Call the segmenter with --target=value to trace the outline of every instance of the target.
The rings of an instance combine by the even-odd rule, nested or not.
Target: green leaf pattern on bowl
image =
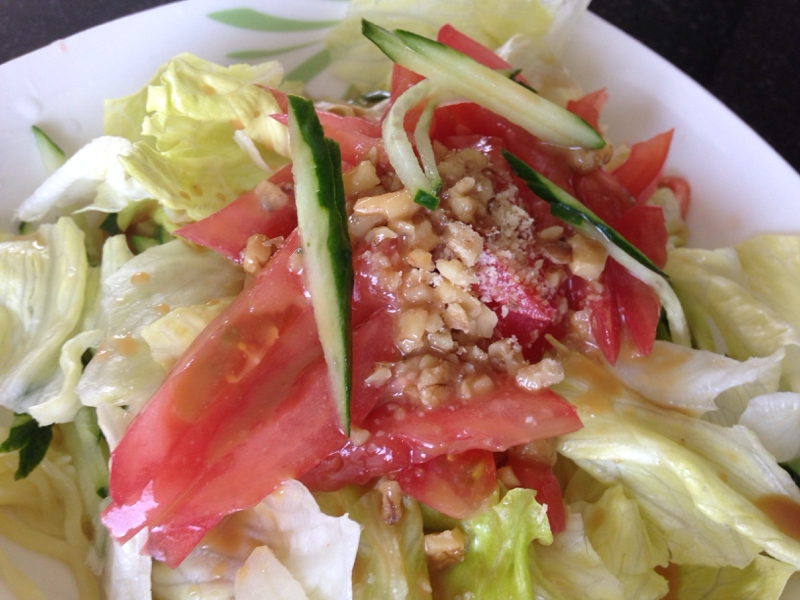
[[[312,20],[290,19],[268,14],[249,8],[234,8],[206,14],[209,18],[223,24],[252,31],[277,32],[294,32],[311,31],[329,28],[337,24],[338,20]],[[330,54],[327,49],[322,49],[302,62],[286,74],[286,79],[307,83],[327,68],[331,62]],[[236,60],[256,60],[275,57],[322,43],[321,39],[301,44],[277,48],[238,51],[227,53],[227,57]]]

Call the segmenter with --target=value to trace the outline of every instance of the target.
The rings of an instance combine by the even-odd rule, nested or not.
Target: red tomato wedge
[[[325,136],[339,143],[342,162],[351,165],[355,165],[368,158],[368,154],[375,147],[380,154],[379,162],[387,163],[383,149],[380,126],[357,117],[347,117],[323,111],[316,111],[323,127]],[[271,115],[271,117],[285,125],[288,123],[288,114]]]
[[[608,95],[604,87],[603,88],[587,94],[577,100],[569,100],[566,106],[567,110],[579,116],[595,129],[598,129],[599,116],[602,109],[608,99]]]
[[[612,176],[640,203],[645,202],[654,191],[668,154],[674,130],[668,130],[645,141],[636,143],[631,146],[630,153],[625,162],[614,170]]]
[[[400,483],[402,492],[447,516],[458,519],[467,518],[485,505],[486,501],[497,488],[495,461],[493,453],[483,450],[472,450],[459,454],[448,454],[437,457],[427,462],[391,474],[390,478]]]
[[[459,31],[450,24],[446,24],[439,29],[436,40],[466,55],[481,64],[489,68],[497,70],[511,70],[512,66],[507,62],[496,54],[490,49],[463,33]]]
[[[198,541],[207,527],[226,514],[255,504],[285,479],[296,477],[345,443],[326,387],[315,380],[325,380],[322,354],[311,306],[305,294],[301,274],[291,262],[300,240],[295,232],[245,291],[197,338],[129,429],[111,456],[110,504],[102,519],[113,536],[123,542],[145,526],[159,529],[164,535],[153,537],[152,548],[168,565],[177,565]],[[303,443],[289,444],[286,439],[294,436],[299,422],[305,434]],[[227,485],[212,484],[221,477]]]
[[[635,200],[622,184],[617,181],[603,169],[599,169],[586,173],[576,173],[572,179],[576,197],[605,222],[615,228],[622,215],[636,205]]]
[[[288,237],[297,225],[297,217],[292,188],[287,186],[281,188],[287,197],[286,202],[276,207],[274,197],[266,196],[260,192],[258,188],[244,194],[219,211],[206,218],[178,229],[175,234],[194,243],[211,249],[236,262],[240,262],[249,237],[256,234],[262,234],[269,238]],[[270,183],[279,185],[291,180],[291,168],[289,164],[269,178]]]
[[[549,466],[517,460],[512,456],[508,463],[523,488],[536,490],[536,501],[540,504],[547,506],[547,515],[552,533],[558,533],[564,530],[566,525],[566,518],[560,485],[557,478]]]

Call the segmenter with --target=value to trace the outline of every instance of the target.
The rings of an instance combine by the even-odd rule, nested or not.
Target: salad
[[[613,149],[601,134],[604,90],[584,93],[550,58],[548,49],[585,7],[576,2],[536,8],[500,38],[482,38],[473,13],[439,13],[431,2],[428,37],[410,33],[399,15],[356,1],[328,42],[343,57],[333,68],[353,84],[352,102],[321,102],[309,113],[277,63],[223,67],[183,54],[165,64],[140,92],[106,103],[104,135],[64,160],[39,131],[47,155],[64,164],[19,208],[20,232],[2,237],[2,402],[15,413],[4,447],[2,534],[71,564],[82,597],[107,597],[503,598],[778,598],[800,565],[797,519],[800,491],[791,479],[800,450],[800,319],[792,299],[800,292],[800,237],[766,235],[717,252],[687,249],[685,217],[691,205],[688,182],[662,174],[673,132]],[[39,594],[1,555],[4,577],[21,598]]]

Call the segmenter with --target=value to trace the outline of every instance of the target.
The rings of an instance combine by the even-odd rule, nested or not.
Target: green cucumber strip
[[[59,167],[63,165],[66,160],[66,156],[63,150],[48,137],[42,129],[34,125],[32,131],[46,171],[48,175],[56,171]]]
[[[347,224],[339,147],[336,143],[326,139],[312,101],[296,96],[288,95],[289,117],[288,123],[299,231],[303,242],[306,279],[337,409],[343,430],[349,436],[350,426],[350,406],[352,387],[352,359],[350,309],[353,285],[352,253]]]
[[[580,232],[603,245],[608,255],[619,263],[634,276],[649,286],[657,295],[666,314],[673,342],[689,347],[691,343],[688,328],[681,304],[671,287],[665,274],[641,252],[578,200],[538,173],[525,163],[507,151],[503,150],[504,156],[514,171],[535,194],[550,204],[551,214],[573,226]]]
[[[427,147],[420,151],[425,153],[426,166],[428,174],[423,170],[405,131],[404,120],[406,113],[425,99],[429,99],[426,109],[432,104],[433,84],[427,79],[411,87],[398,97],[384,119],[382,126],[382,135],[386,153],[399,179],[412,195],[415,201],[430,209],[435,209],[438,204],[437,194],[441,181],[435,168],[435,161],[431,144],[428,135],[432,113],[427,119],[427,129],[424,120],[421,130],[418,123],[415,139],[419,149],[420,138],[427,140]]]
[[[580,146],[597,149],[606,146],[602,136],[583,119],[547,100],[502,74],[484,66],[463,54],[443,44],[411,32],[399,30],[392,32],[362,19],[362,33],[375,44],[393,61],[433,81],[442,88],[456,93],[476,103],[522,127],[544,141],[563,146]]]

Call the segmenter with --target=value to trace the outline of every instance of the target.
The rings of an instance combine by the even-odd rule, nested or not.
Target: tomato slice
[[[625,162],[614,170],[612,176],[640,203],[644,203],[654,191],[668,154],[674,130],[669,130],[644,141],[636,143],[631,146],[630,153]]]
[[[510,456],[508,464],[523,487],[536,490],[536,501],[540,504],[547,506],[547,516],[551,530],[554,534],[563,531],[566,525],[566,518],[560,485],[557,478],[550,467],[545,465],[522,461]]]
[[[658,297],[647,285],[632,275],[623,267],[610,258],[605,271],[613,291],[622,330],[630,339],[639,355],[645,356],[650,353],[655,340],[661,307]]]
[[[368,158],[369,153],[375,148],[379,153],[379,162],[388,163],[382,143],[380,126],[358,117],[343,116],[328,112],[318,110],[317,114],[324,130],[325,137],[332,139],[339,144],[342,162],[353,166]],[[272,115],[272,118],[285,125],[288,123],[288,115],[284,114]]]
[[[641,251],[659,268],[663,268],[667,260],[667,251],[666,247],[669,235],[666,227],[663,210],[660,206],[642,205],[633,207],[626,212],[615,224],[615,228],[619,234]]]
[[[437,457],[429,461],[391,474],[390,478],[400,483],[402,491],[406,494],[449,517],[460,519],[467,518],[485,505],[486,501],[497,488],[495,460],[493,453],[483,450],[471,450],[460,454],[448,454]]]
[[[502,140],[501,145],[537,171],[567,191],[572,192],[571,178],[572,172],[566,156],[569,150],[542,142],[526,130],[474,103],[468,102],[461,102],[437,107],[431,129],[431,138],[451,148],[448,138],[468,136],[491,137]]]
[[[132,424],[111,456],[110,504],[102,519],[113,536],[123,542],[147,525],[157,532],[151,546],[168,565],[177,565],[211,525],[225,514],[254,505],[284,480],[298,476],[345,443],[328,390],[323,358],[310,301],[305,297],[302,275],[291,260],[300,244],[295,232],[256,278],[196,340]],[[287,443],[301,425],[305,435],[302,443]]]
[[[194,243],[214,250],[238,263],[242,261],[242,253],[250,236],[257,234],[262,234],[269,238],[288,237],[298,224],[292,186],[284,185],[291,180],[291,166],[287,165],[269,178],[270,182],[279,186],[288,197],[288,201],[280,206],[274,206],[268,198],[264,198],[256,189],[244,194],[219,211],[199,221],[179,228],[175,234]]]
[[[432,408],[424,409],[403,397],[390,397],[376,406],[360,426],[376,435],[380,432],[389,437],[404,441],[411,449],[413,462],[420,463],[444,454],[456,454],[477,448],[492,451],[499,451],[534,440],[559,436],[579,429],[582,425],[573,406],[548,389],[533,392],[520,389],[512,377],[507,375],[494,375],[494,387],[491,391],[468,399],[453,398]]]
[[[491,69],[500,70],[508,70],[513,69],[511,65],[488,48],[474,39],[459,31],[450,24],[446,24],[439,29],[436,40],[466,55],[481,64]]]
[[[608,95],[604,87],[601,89],[591,92],[576,100],[572,100],[568,101],[566,108],[571,112],[581,117],[590,125],[594,128],[598,129],[599,116],[602,108],[608,99]]]
[[[636,205],[635,200],[622,184],[621,184],[603,169],[597,169],[587,173],[576,173],[572,179],[576,197],[591,210],[610,226],[615,227],[622,215]]]

